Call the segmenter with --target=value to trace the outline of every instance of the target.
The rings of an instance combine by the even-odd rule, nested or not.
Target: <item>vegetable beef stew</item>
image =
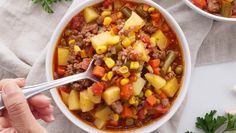
[[[235,18],[236,16],[236,0],[190,0],[194,3],[193,4],[202,9],[205,11],[206,11],[215,15],[226,17],[228,17]]]
[[[122,0],[106,0],[93,6],[87,7],[81,12],[74,16],[62,33],[57,45],[54,56],[54,63],[53,67],[55,79],[61,78],[86,71],[91,60],[95,58],[95,65],[92,74],[101,79],[100,82],[94,83],[89,80],[83,80],[59,87],[58,90],[64,103],[73,114],[86,123],[99,129],[108,130],[128,130],[142,127],[166,114],[168,112],[176,97],[181,84],[184,72],[184,67],[182,49],[174,32],[157,9],[148,5],[141,3],[130,2]]]

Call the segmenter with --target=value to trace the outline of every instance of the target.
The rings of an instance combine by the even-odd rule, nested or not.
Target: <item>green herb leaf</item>
[[[206,113],[204,118],[200,117],[197,117],[197,122],[195,123],[197,128],[202,129],[204,132],[209,133],[213,133],[221,126],[225,123],[226,119],[224,116],[217,116],[215,119],[214,115],[216,114],[216,110],[211,111],[210,113]]]
[[[63,1],[61,0],[32,0],[32,3],[36,4],[40,3],[44,11],[50,14],[54,12],[52,8],[52,5],[55,3]],[[66,1],[72,1],[70,0],[63,0]]]
[[[236,115],[234,115],[228,114],[227,117],[227,128],[223,131],[232,131],[236,130]]]

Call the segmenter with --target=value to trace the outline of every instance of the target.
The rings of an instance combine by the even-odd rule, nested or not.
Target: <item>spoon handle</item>
[[[63,85],[80,80],[84,79],[89,78],[86,73],[85,71],[84,73],[82,73],[66,77],[55,80],[50,81],[43,83],[31,86],[27,86],[22,88],[23,90],[23,92],[26,98],[27,99],[31,97],[44,91],[52,89],[57,87]],[[0,109],[1,111],[4,107],[5,108],[2,98],[1,93],[0,96]]]

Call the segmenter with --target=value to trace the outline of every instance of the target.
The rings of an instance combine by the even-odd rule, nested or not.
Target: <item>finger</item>
[[[10,82],[8,81],[12,82],[16,82],[16,84],[20,87],[26,86],[25,85],[25,79],[23,78],[19,78],[15,79],[4,79],[0,81],[0,89],[1,91],[5,83]]]
[[[55,117],[52,115],[43,115],[39,114],[40,119],[41,119],[47,123],[49,123],[55,120]]]
[[[39,126],[36,120],[33,116],[29,107],[27,103],[23,93],[14,80],[8,80],[4,82],[2,88],[3,89],[2,98],[4,102],[6,108],[8,112],[9,118],[11,119],[12,123],[16,130],[20,132],[21,130],[25,128],[26,130],[31,124],[31,127],[37,127]]]
[[[19,78],[15,79],[16,83],[20,88],[25,86],[26,81],[25,80],[24,78]]]
[[[43,108],[34,108],[34,110],[36,110],[39,114],[46,115],[51,115],[53,113],[54,109],[55,108],[51,105],[47,106],[49,107]]]
[[[29,99],[28,101],[31,106],[38,108],[43,108],[48,107],[51,103],[51,98],[48,97],[42,94],[39,94]]]
[[[0,117],[0,127],[5,128],[11,127],[11,123],[8,121],[10,120],[4,117]]]

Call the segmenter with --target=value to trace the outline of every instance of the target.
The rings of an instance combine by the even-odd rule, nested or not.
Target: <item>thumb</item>
[[[12,126],[16,129],[16,131],[20,133],[21,132],[29,131],[34,130],[31,128],[36,128],[36,130],[39,126],[39,125],[34,117],[31,112],[23,93],[16,83],[12,80],[7,80],[2,87],[3,91],[2,98],[10,118],[12,122]]]

